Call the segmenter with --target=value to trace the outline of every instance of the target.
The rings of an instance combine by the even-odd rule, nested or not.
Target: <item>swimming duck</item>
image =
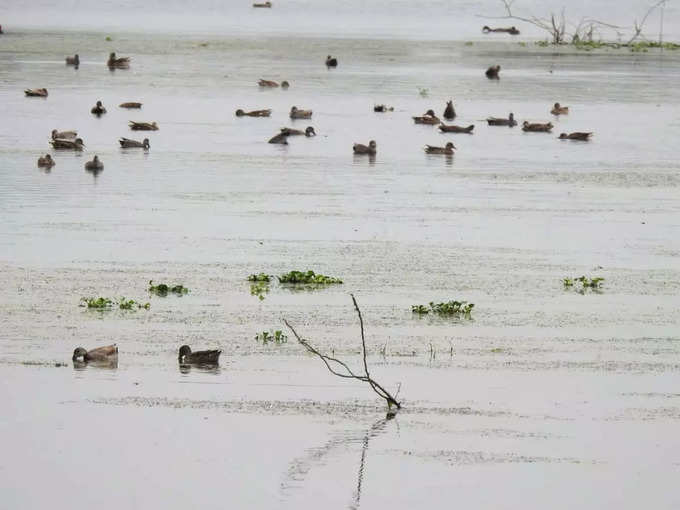
[[[456,117],[456,113],[454,108],[453,105],[452,100],[449,100],[445,109],[443,116],[445,119],[450,120],[454,119]]]
[[[288,81],[285,80],[281,82],[281,88],[284,89],[288,89],[289,87],[290,86]]]
[[[78,67],[80,62],[79,60],[79,56],[80,55],[76,54],[72,57],[69,56],[65,57],[65,61],[66,65],[72,65],[76,67]]]
[[[45,156],[39,157],[37,162],[37,166],[43,168],[50,168],[55,165],[55,163],[50,154],[46,154]]]
[[[492,66],[487,69],[485,75],[486,73],[487,78],[492,79],[498,79],[499,77],[499,73],[501,68],[500,65],[494,65],[496,66]]]
[[[88,351],[81,347],[76,348],[73,353],[72,360],[77,361],[89,362],[90,361],[109,361],[118,356],[118,349],[116,344],[100,347]]]
[[[362,144],[353,144],[353,152],[356,154],[365,154],[374,155],[376,154],[377,146],[375,141],[371,140],[367,146]]]
[[[133,130],[139,130],[154,131],[159,129],[155,121],[153,122],[141,122],[129,121],[129,127]]]
[[[294,105],[291,109],[290,114],[290,118],[293,119],[310,119],[312,116],[312,110],[300,110],[295,106]]]
[[[412,117],[416,124],[422,124],[435,125],[440,124],[439,118],[435,115],[434,111],[430,109],[422,116],[416,116]]]
[[[142,103],[138,102],[124,102],[119,105],[119,107],[123,108],[132,109],[139,109],[142,107]]]
[[[330,55],[328,55],[325,63],[327,67],[337,67],[338,63],[338,62],[337,58],[333,57]]]
[[[51,133],[51,137],[53,140],[60,139],[74,139],[78,136],[76,131],[61,131],[61,132],[55,129],[53,129]]]
[[[253,7],[256,8],[270,8],[272,7],[272,3],[269,1],[267,1],[263,3],[253,3]]]
[[[279,87],[278,83],[274,81],[262,79],[258,80],[258,85],[261,87],[271,87],[271,88],[275,87]]]
[[[255,117],[269,117],[271,114],[271,109],[256,110],[247,112],[241,109],[237,109],[235,113],[238,117],[246,116]]]
[[[104,106],[103,108],[102,102],[98,100],[95,106],[91,109],[91,113],[95,115],[100,116],[106,113],[106,110]]]
[[[270,139],[269,139],[268,143],[275,144],[281,144],[286,145],[288,144],[287,137],[288,139],[288,134],[281,132],[276,135]]]
[[[54,149],[67,150],[77,150],[79,151],[83,150],[84,146],[83,140],[80,138],[76,138],[75,140],[63,139],[55,139],[50,141]]]
[[[512,35],[517,35],[521,32],[514,26],[507,28],[491,28],[485,25],[482,29],[483,33],[508,33]]]
[[[524,120],[522,130],[526,132],[550,132],[553,126],[550,122],[546,123],[530,123]]]
[[[424,151],[429,154],[438,154],[453,155],[455,147],[453,143],[448,142],[445,147],[439,147],[426,145]]]
[[[141,142],[134,140],[122,137],[118,140],[122,148],[143,148],[147,150],[150,148],[149,140],[150,139],[146,138]]]
[[[92,161],[87,161],[84,166],[86,170],[93,171],[98,171],[103,170],[104,166],[102,162],[99,159],[97,155],[95,155]]]
[[[281,128],[281,132],[287,136],[304,135],[308,137],[316,136],[315,130],[312,126],[308,126],[304,131],[296,129],[290,128],[284,127],[286,128]]]
[[[107,64],[109,68],[129,68],[130,58],[128,57],[121,57],[117,58],[115,52],[111,52],[108,60]]]
[[[569,113],[569,107],[565,106],[561,106],[560,103],[555,103],[550,113],[554,115],[558,115],[567,114]]]
[[[513,127],[517,125],[517,123],[514,118],[514,114],[510,112],[508,118],[500,118],[490,117],[486,119],[489,126],[506,126]]]
[[[179,349],[178,360],[180,364],[217,364],[219,360],[219,357],[222,351],[220,350],[209,350],[192,352],[190,347],[187,345],[182,345]]]
[[[473,128],[474,130],[474,125],[470,125],[466,127],[462,127],[455,125],[446,125],[442,123],[438,128],[443,132],[459,133],[463,133],[472,134]]]
[[[46,88],[38,88],[36,89],[25,89],[24,91],[26,96],[31,97],[46,97],[48,96],[48,92]]]
[[[379,104],[381,105],[374,105],[373,110],[375,112],[389,112],[394,111],[394,107],[390,107],[383,104]]]
[[[592,132],[573,132],[568,134],[566,133],[561,133],[558,139],[566,139],[584,141],[588,141],[593,134]]]

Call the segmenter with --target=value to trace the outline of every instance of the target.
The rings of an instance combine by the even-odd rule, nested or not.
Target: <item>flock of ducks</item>
[[[49,142],[55,150],[83,151],[85,147],[84,141],[78,137],[77,131],[60,131],[53,129],[51,133],[51,138]],[[146,150],[150,150],[150,143],[148,137],[140,141],[122,137],[118,141],[121,148],[126,149],[140,148]],[[130,65],[130,57],[117,57],[112,51],[107,61],[108,69],[128,69]],[[159,129],[156,122],[147,122],[129,121],[128,127],[134,131],[155,131]],[[93,159],[84,164],[86,170],[96,173],[104,169],[103,163],[96,154]],[[37,166],[46,169],[52,168],[56,163],[49,153],[38,158]],[[48,97],[48,92],[46,88],[36,88],[34,89],[25,89],[24,92],[27,97]],[[99,99],[89,112],[99,118],[108,112]],[[66,56],[65,61],[66,65],[78,67],[80,63],[79,54],[72,56]],[[142,102],[122,102],[118,107],[126,109],[141,109]]]
[[[89,350],[82,347],[78,347],[73,351],[72,360],[74,364],[83,365],[90,363],[108,365],[117,364],[119,351],[117,345],[112,345],[99,347]],[[188,345],[183,345],[179,348],[178,355],[178,361],[180,365],[190,365],[213,366],[218,365],[221,350],[213,350],[195,351],[194,353]]]

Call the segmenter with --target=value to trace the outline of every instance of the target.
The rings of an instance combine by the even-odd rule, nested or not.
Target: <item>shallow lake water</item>
[[[479,35],[474,6],[466,4],[465,32],[449,42],[400,32],[387,22],[376,33],[358,21],[346,34],[315,31],[308,18],[298,32],[279,19],[256,29],[250,17],[234,35],[189,29],[210,18],[199,7],[178,33],[91,30],[96,11],[86,9],[81,22],[51,18],[56,28],[38,29],[25,13],[16,18],[23,26],[0,37],[0,217],[0,358],[3,453],[0,488],[6,507],[201,508],[443,508],[453,504],[476,508],[680,508],[677,480],[680,473],[680,179],[677,144],[680,128],[680,53],[557,50]],[[263,345],[253,338],[258,331],[284,328],[284,318],[316,346],[361,369],[359,326],[349,293],[356,296],[365,321],[371,374],[401,398],[404,409],[387,421],[383,403],[363,384],[335,378],[288,333],[288,343]],[[263,301],[250,294],[249,273],[277,274],[306,268],[343,279],[343,285],[298,289],[272,283]],[[432,108],[441,115],[447,99],[454,99],[458,125],[476,124],[473,135],[439,133],[435,127],[414,125],[411,117]],[[410,305],[451,300],[475,302],[471,320],[413,316]],[[116,368],[72,366],[73,348],[115,344],[121,352]],[[150,310],[96,312],[78,306],[81,296],[127,297],[150,303]],[[222,348],[220,369],[178,369],[177,348]],[[520,120],[555,123],[552,135],[486,125],[484,118],[512,113]],[[82,154],[52,151],[47,143],[52,129],[77,129],[87,148]],[[281,126],[305,127],[310,123],[318,137],[293,137],[287,147],[265,143]],[[564,289],[562,278],[584,275],[605,277],[601,291]],[[191,291],[182,297],[148,295],[148,281],[185,284]],[[400,3],[387,18],[417,26],[424,18]],[[104,64],[109,51],[133,57],[130,70],[109,71]],[[118,149],[120,136],[151,139],[149,152]],[[442,145],[452,140],[458,149],[452,158],[425,155],[423,145]],[[376,159],[352,156],[352,143],[378,141]],[[594,131],[589,143],[556,140],[561,131]],[[161,129],[149,133],[129,131],[127,120],[157,121]],[[273,108],[271,118],[236,118],[235,109]],[[315,110],[312,121],[289,121],[291,105]],[[291,81],[289,90],[257,88],[258,78]],[[57,164],[48,173],[35,167],[37,156],[51,152]],[[554,119],[548,112],[555,100],[570,106],[570,115]],[[96,153],[105,169],[95,177],[82,167]],[[24,98],[23,88],[48,87],[49,98]],[[482,71],[495,62],[502,65],[500,81],[487,80]],[[329,52],[340,57],[340,67],[328,71],[322,63]],[[63,56],[79,52],[79,70],[64,66]],[[88,110],[101,99],[109,112],[97,119]],[[140,111],[117,108],[122,101],[143,101]],[[394,113],[373,113],[376,102],[395,106]],[[323,20],[324,1],[309,15]],[[446,3],[428,2],[428,14]]]

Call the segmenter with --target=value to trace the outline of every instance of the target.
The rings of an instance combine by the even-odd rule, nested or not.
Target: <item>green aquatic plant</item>
[[[252,274],[248,276],[247,280],[253,282],[270,282],[271,276],[267,274],[263,273],[258,273],[260,274]]]
[[[550,42],[546,40],[540,40],[535,42],[535,44],[540,47],[548,47],[550,44]]]
[[[118,300],[119,308],[122,310],[147,309],[146,310],[150,309],[150,303],[148,302],[143,304],[134,300],[130,299],[126,299],[125,297],[121,297],[119,301]]]
[[[466,41],[465,44],[465,46],[473,46],[474,43],[471,41]]]
[[[97,309],[101,310],[108,309],[112,308],[114,301],[109,298],[100,297],[96,298],[92,297],[82,297],[79,306],[83,307],[87,307],[89,309]]]
[[[284,334],[282,330],[271,330],[269,331],[264,331],[255,335],[255,340],[263,343],[263,345],[270,343],[280,344],[287,343],[288,339],[287,335]]]
[[[583,293],[588,289],[597,290],[601,289],[602,283],[605,279],[602,277],[595,277],[591,278],[584,275],[574,278],[566,277],[561,280],[565,288],[575,288],[576,291]]]
[[[420,97],[428,97],[429,95],[429,90],[426,88],[418,87]]]
[[[581,277],[574,279],[581,283],[584,288],[601,288],[601,283],[605,279],[601,277],[589,278],[585,276],[581,276]]]
[[[429,306],[421,305],[411,305],[412,313],[415,313],[419,315],[425,315],[431,313],[443,316],[461,316],[468,319],[471,319],[471,312],[475,305],[464,301],[451,300],[451,301],[438,303],[430,302]]]
[[[189,289],[180,284],[172,286],[163,283],[156,285],[153,284],[153,280],[149,280],[149,292],[158,296],[164,297],[168,295],[168,293],[173,293],[180,296],[188,293]]]
[[[320,285],[331,284],[341,284],[343,283],[341,279],[320,274],[313,273],[314,271],[309,270],[305,272],[299,271],[293,271],[277,277],[279,282],[279,283],[298,284],[316,284]]]
[[[561,281],[563,281],[563,285],[566,287],[572,287],[574,284],[573,278],[566,277]]]
[[[250,291],[251,295],[258,297],[261,301],[265,299],[265,295],[270,292],[270,288],[268,282],[255,282],[250,285]]]
[[[106,36],[105,40],[110,42],[111,41],[113,40],[111,36]]]

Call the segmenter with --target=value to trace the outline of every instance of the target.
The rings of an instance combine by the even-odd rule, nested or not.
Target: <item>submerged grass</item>
[[[320,274],[317,274],[313,271],[309,270],[305,272],[299,271],[293,271],[277,277],[279,282],[279,283],[298,284],[341,284],[343,283],[341,279]]]
[[[451,301],[438,303],[430,302],[429,306],[421,305],[412,305],[412,313],[420,315],[434,314],[442,316],[449,316],[462,317],[467,319],[471,319],[471,312],[475,305],[464,301],[451,300]]]
[[[185,287],[181,284],[170,286],[164,283],[156,285],[153,284],[153,280],[149,280],[149,292],[158,296],[164,297],[168,295],[168,293],[172,293],[180,296],[189,293],[189,289]]]
[[[91,309],[104,311],[105,310],[110,310],[117,304],[120,310],[150,309],[150,303],[141,303],[137,301],[123,297],[116,301],[109,298],[99,297],[96,298],[92,297],[82,297],[79,306]]]
[[[263,345],[270,343],[280,344],[287,343],[288,337],[280,330],[271,330],[269,331],[263,331],[255,335],[255,340],[263,343]]]

